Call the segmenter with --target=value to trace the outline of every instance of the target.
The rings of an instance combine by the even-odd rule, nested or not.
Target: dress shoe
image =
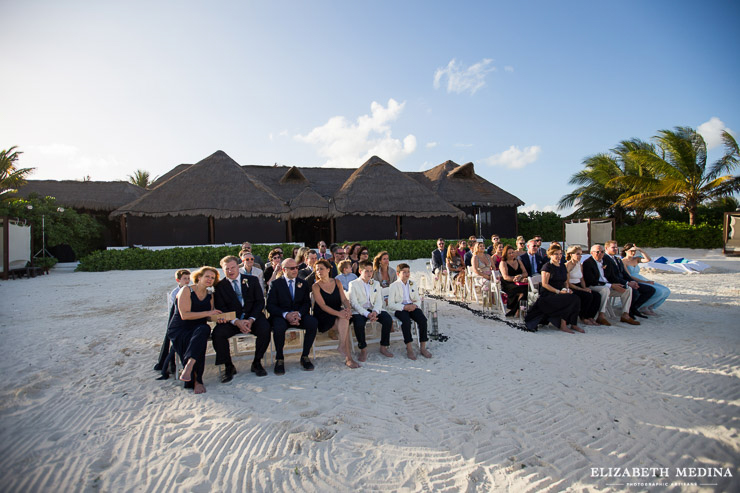
[[[306,371],[310,371],[314,370],[314,366],[308,357],[301,357],[301,364]]]
[[[611,324],[606,318],[604,315],[600,314],[596,321],[598,324],[606,326],[611,326]]]
[[[627,314],[622,314],[620,321],[632,325],[641,325],[640,322],[639,322],[635,320]]]
[[[277,359],[274,368],[274,374],[277,375],[281,375],[285,374],[284,360],[282,359]]]
[[[221,378],[221,383],[226,383],[231,381],[236,373],[237,373],[236,369],[233,365],[229,365],[225,367],[224,372]]]
[[[259,361],[257,361],[252,363],[251,368],[251,372],[255,373],[258,377],[266,376],[267,372]]]

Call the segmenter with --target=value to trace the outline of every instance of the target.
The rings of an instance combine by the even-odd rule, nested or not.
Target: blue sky
[[[241,164],[357,167],[373,153],[405,171],[425,170],[450,159],[458,163],[474,162],[478,174],[523,199],[526,209],[548,209],[573,188],[566,182],[587,156],[610,149],[623,139],[650,138],[659,130],[679,126],[701,127],[711,145],[722,128],[740,132],[740,29],[740,1],[670,1],[372,2],[285,1],[263,2],[142,1],[114,2],[0,1],[0,61],[4,74],[0,81],[0,149],[16,145],[24,152],[19,165],[38,168],[30,178],[115,180],[142,168],[160,176],[179,163],[194,163],[221,149]]]

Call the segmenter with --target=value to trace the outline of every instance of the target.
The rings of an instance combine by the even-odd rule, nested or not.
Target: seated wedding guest
[[[357,271],[357,264],[359,261],[359,253],[362,246],[360,243],[354,243],[346,249],[347,254],[347,258],[352,262],[352,271],[356,273]]]
[[[372,263],[373,265],[373,279],[379,282],[382,288],[388,287],[397,280],[396,271],[389,267],[389,253],[386,251],[380,251],[374,258]]]
[[[447,252],[447,256],[445,260],[445,268],[458,288],[464,285],[465,281],[465,275],[466,273],[463,259],[456,248],[449,248]]]
[[[388,298],[387,311],[392,314],[400,321],[408,358],[413,360],[417,358],[412,346],[411,319],[417,323],[419,336],[420,352],[425,358],[431,358],[432,354],[426,349],[427,335],[427,319],[419,307],[420,298],[414,285],[410,279],[410,268],[408,264],[400,263],[397,267],[398,280],[391,284]]]
[[[502,291],[507,294],[507,311],[506,316],[517,316],[519,311],[520,303],[522,300],[526,301],[528,294],[528,283],[527,281],[528,273],[517,253],[511,246],[505,245],[502,255],[504,260],[499,264],[499,268],[501,275],[501,283]]]
[[[474,247],[479,242],[475,235],[471,235],[468,239],[467,246],[465,250],[465,254],[463,256],[466,267],[470,267],[471,265]]]
[[[541,235],[537,235],[533,238],[536,243],[537,247],[537,253],[539,253],[542,258],[545,259],[545,264],[547,261],[547,254],[546,250],[542,246],[542,239]]]
[[[480,286],[485,290],[490,291],[490,283],[496,281],[493,277],[493,270],[492,261],[485,251],[484,243],[480,242],[473,243],[473,255],[471,259],[471,267],[473,278],[473,282]]]
[[[344,250],[340,245],[332,244],[331,251],[332,257],[328,259],[332,266],[330,275],[335,278],[340,272],[338,269],[338,263],[345,259],[345,255]]]
[[[611,292],[620,297],[623,312],[619,321],[633,325],[640,325],[640,322],[636,321],[629,315],[630,307],[632,300],[632,290],[619,283],[612,284],[609,280],[610,275],[606,272],[612,268],[603,261],[605,251],[603,246],[598,244],[593,244],[590,250],[591,257],[587,259],[581,264],[584,282],[586,286],[600,295],[601,299],[598,318],[597,317],[596,322],[602,325],[611,325],[606,318],[606,308]]]
[[[516,240],[516,249],[517,255],[522,255],[520,254],[526,253],[526,244],[525,240],[523,236],[518,236]]]
[[[568,286],[580,300],[581,304],[580,316],[584,323],[588,325],[598,325],[594,318],[597,314],[601,305],[601,297],[600,293],[591,290],[591,288],[587,287],[583,278],[581,262],[582,254],[582,248],[578,245],[571,245],[566,252],[565,263],[568,274]]]
[[[299,261],[299,255],[300,249],[303,247],[295,246],[292,248],[291,258],[296,259],[296,260],[299,264],[302,260],[302,257]]]
[[[283,352],[285,340],[285,333],[288,328],[299,328],[305,331],[304,344],[300,361],[303,368],[309,371],[314,369],[314,365],[310,362],[309,354],[316,336],[318,324],[316,318],[309,314],[311,306],[311,289],[307,283],[297,278],[298,265],[293,258],[283,260],[281,267],[284,275],[274,280],[268,294],[266,307],[269,314],[276,354],[276,359],[274,371],[277,376],[285,373],[284,358]]]
[[[640,283],[630,276],[625,267],[619,254],[618,244],[614,239],[606,242],[604,246],[606,254],[603,259],[605,265],[609,265],[612,267],[606,271],[607,277],[612,284],[616,283],[624,285],[632,289],[632,300],[629,313],[632,318],[647,318],[647,316],[639,312],[639,308],[645,304],[645,302],[653,296],[655,292],[655,288],[645,283]]]
[[[220,318],[212,333],[212,344],[216,354],[215,365],[224,365],[221,380],[222,384],[232,380],[237,371],[231,360],[229,337],[239,334],[253,334],[256,338],[254,358],[250,370],[258,376],[264,376],[268,374],[263,367],[261,361],[270,343],[270,327],[263,313],[265,305],[265,298],[257,277],[239,272],[238,259],[233,256],[226,256],[219,261],[225,277],[216,284],[214,296],[215,308],[223,313],[234,312],[236,318],[228,320]]]
[[[214,309],[213,297],[208,291],[219,279],[218,271],[214,267],[204,266],[192,274],[194,285],[187,287],[183,287],[178,294],[176,308],[168,326],[168,335],[176,352],[183,362],[184,368],[179,377],[181,381],[188,383],[192,382],[193,393],[200,394],[206,391],[202,378],[204,371],[206,349],[211,330],[208,324],[209,317],[220,314],[220,310]]]
[[[527,242],[527,252],[519,256],[527,272],[532,276],[539,274],[541,271],[542,266],[547,261],[538,253],[539,247],[537,241],[533,239]]]
[[[466,254],[470,249],[467,248],[467,244],[466,240],[460,240],[457,242],[457,246],[458,252],[461,257],[461,258],[465,259]],[[466,265],[467,268],[470,265]]]
[[[494,234],[491,236],[491,240],[492,244],[486,249],[486,253],[490,256],[492,256],[496,253],[497,247],[497,246],[500,242],[500,238],[498,234]]]
[[[329,260],[332,258],[332,254],[328,249],[327,251],[327,246],[325,242],[320,240],[317,246],[318,251],[317,252],[318,258],[321,259]]]
[[[153,369],[161,372],[161,376],[156,379],[160,380],[165,380],[169,378],[170,373],[174,373],[176,364],[174,357],[174,347],[171,347],[170,341],[166,330],[163,342],[161,346],[158,362]],[[168,325],[174,313],[176,303],[177,303],[176,297],[182,287],[189,285],[190,281],[190,271],[185,269],[181,269],[175,272],[175,278],[178,285],[171,292],[168,297]]]
[[[265,286],[264,273],[256,264],[256,257],[250,252],[243,250],[238,254],[242,261],[240,269],[239,268],[240,273],[257,277],[260,283],[260,286],[263,292],[266,293]]]
[[[315,268],[318,258],[317,252],[313,250],[309,250],[305,256],[305,267],[299,270],[298,274],[298,278],[305,280],[307,277],[314,273]],[[312,279],[311,285],[312,284],[315,279]]]
[[[443,238],[438,238],[437,243],[437,248],[432,252],[431,261],[431,268],[433,273],[436,274],[441,270],[446,270],[446,263],[445,242]]]
[[[505,244],[501,243],[496,243],[494,250],[494,254],[491,256],[493,263],[494,270],[499,271],[499,265],[504,258],[503,253]]]
[[[351,310],[350,303],[347,299],[342,285],[340,281],[329,276],[330,266],[328,261],[322,259],[316,263],[316,282],[312,287],[314,302],[314,315],[318,322],[318,331],[323,333],[329,331],[338,335],[338,345],[337,349],[345,358],[345,365],[353,369],[361,366],[352,358],[352,346],[349,331],[349,323],[351,316]]]
[[[353,263],[352,267],[355,274],[358,274],[359,266],[359,262],[364,260],[368,260],[369,258],[369,251],[367,247],[363,246],[361,246],[359,250],[358,257],[358,261],[357,263]]]
[[[350,282],[349,297],[352,309],[352,323],[360,352],[359,361],[364,362],[367,358],[367,347],[365,335],[365,329],[367,321],[378,321],[381,325],[380,353],[387,357],[394,357],[389,349],[392,324],[391,316],[382,309],[383,303],[382,287],[372,278],[373,272],[373,266],[371,261],[360,261],[360,278]]]
[[[632,243],[626,243],[622,250],[623,262],[630,276],[642,283],[647,283],[655,289],[655,293],[643,305],[643,312],[649,315],[657,315],[654,310],[661,306],[671,293],[670,289],[663,285],[654,282],[647,279],[640,274],[640,263],[646,263],[651,261],[650,257],[642,248],[638,247]],[[638,251],[641,255],[637,255]]]
[[[269,262],[264,271],[263,278],[268,291],[273,281],[282,275],[283,250],[279,248],[274,248],[269,252],[268,257]]]
[[[246,251],[250,253],[254,253],[252,251],[252,245],[251,243],[247,241],[242,244],[241,251]],[[255,265],[259,267],[260,269],[264,266],[264,262],[262,258],[258,255],[254,255],[254,257]]]
[[[577,325],[577,320],[580,309],[580,299],[567,287],[568,273],[565,265],[561,263],[562,251],[559,246],[551,246],[547,252],[549,261],[542,266],[542,278],[540,286],[540,294],[537,300],[527,314],[525,321],[528,329],[535,330],[541,321],[545,319],[562,331],[573,334],[573,331],[584,333],[585,331]]]
[[[294,257],[298,265],[299,271],[305,268],[307,264],[307,260],[308,254],[311,250],[310,248],[304,246],[299,248],[298,251]]]
[[[358,278],[358,276],[351,272],[351,260],[342,260],[337,267],[341,274],[336,276],[336,279],[341,282],[345,291],[349,291],[349,284],[354,280]]]

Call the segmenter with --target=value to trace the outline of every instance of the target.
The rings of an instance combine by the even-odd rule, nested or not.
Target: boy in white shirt
[[[360,278],[349,282],[349,298],[352,309],[352,321],[360,352],[359,361],[364,362],[367,358],[367,345],[365,341],[365,328],[367,321],[378,321],[381,325],[380,353],[387,357],[394,357],[389,349],[392,320],[389,314],[382,310],[383,302],[382,289],[379,282],[373,280],[373,264],[368,260],[361,260],[358,266]]]
[[[400,263],[397,267],[397,272],[399,279],[391,284],[389,293],[387,311],[394,314],[397,319],[401,321],[403,335],[407,350],[407,357],[416,361],[416,356],[412,346],[411,325],[411,320],[415,321],[418,325],[420,352],[425,358],[431,358],[432,354],[426,349],[427,335],[427,319],[418,305],[420,301],[417,290],[413,285],[413,281],[409,281],[410,275],[410,268],[408,264]]]

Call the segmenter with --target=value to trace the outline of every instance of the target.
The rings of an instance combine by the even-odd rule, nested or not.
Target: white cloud
[[[443,77],[447,76],[447,93],[461,93],[468,92],[472,95],[485,85],[485,78],[488,73],[496,70],[495,66],[490,66],[492,59],[484,59],[466,68],[453,58],[446,67],[437,69],[434,75],[434,85],[435,89],[439,88]]]
[[[549,212],[555,212],[561,215],[568,215],[558,210],[557,205],[547,205],[543,207],[538,206],[536,203],[525,206],[520,206],[517,212],[526,213],[534,211]]]
[[[417,146],[416,136],[409,134],[402,141],[392,137],[390,122],[397,120],[404,109],[405,102],[399,103],[391,98],[385,108],[380,103],[372,102],[370,115],[359,116],[354,124],[343,116],[333,116],[325,124],[315,128],[305,135],[296,135],[295,139],[309,144],[315,147],[319,155],[327,158],[324,167],[356,167],[374,155],[392,163],[414,152]]]
[[[723,130],[733,133],[718,117],[712,117],[710,120],[698,126],[697,131],[704,139],[707,145],[707,149],[711,149],[723,145],[721,134]]]
[[[457,143],[453,146],[460,148],[469,148],[473,146],[473,144],[461,143]]]
[[[120,169],[123,167],[115,155],[100,156],[84,155],[82,150],[73,145],[54,143],[39,145],[29,145],[24,148],[20,163],[21,167],[32,167],[36,168],[30,177],[32,179],[81,179],[89,175],[93,180],[126,180],[126,175],[121,176]]]
[[[427,142],[425,145],[426,148],[433,148],[437,146],[439,144],[436,142]]]
[[[509,72],[510,73],[514,72],[514,70],[513,66],[508,65],[504,67],[505,72]]]
[[[516,146],[511,146],[505,151],[501,153],[495,154],[484,161],[491,166],[503,166],[512,169],[521,169],[537,160],[541,152],[541,147],[537,145],[525,147],[524,149],[520,149]]]

